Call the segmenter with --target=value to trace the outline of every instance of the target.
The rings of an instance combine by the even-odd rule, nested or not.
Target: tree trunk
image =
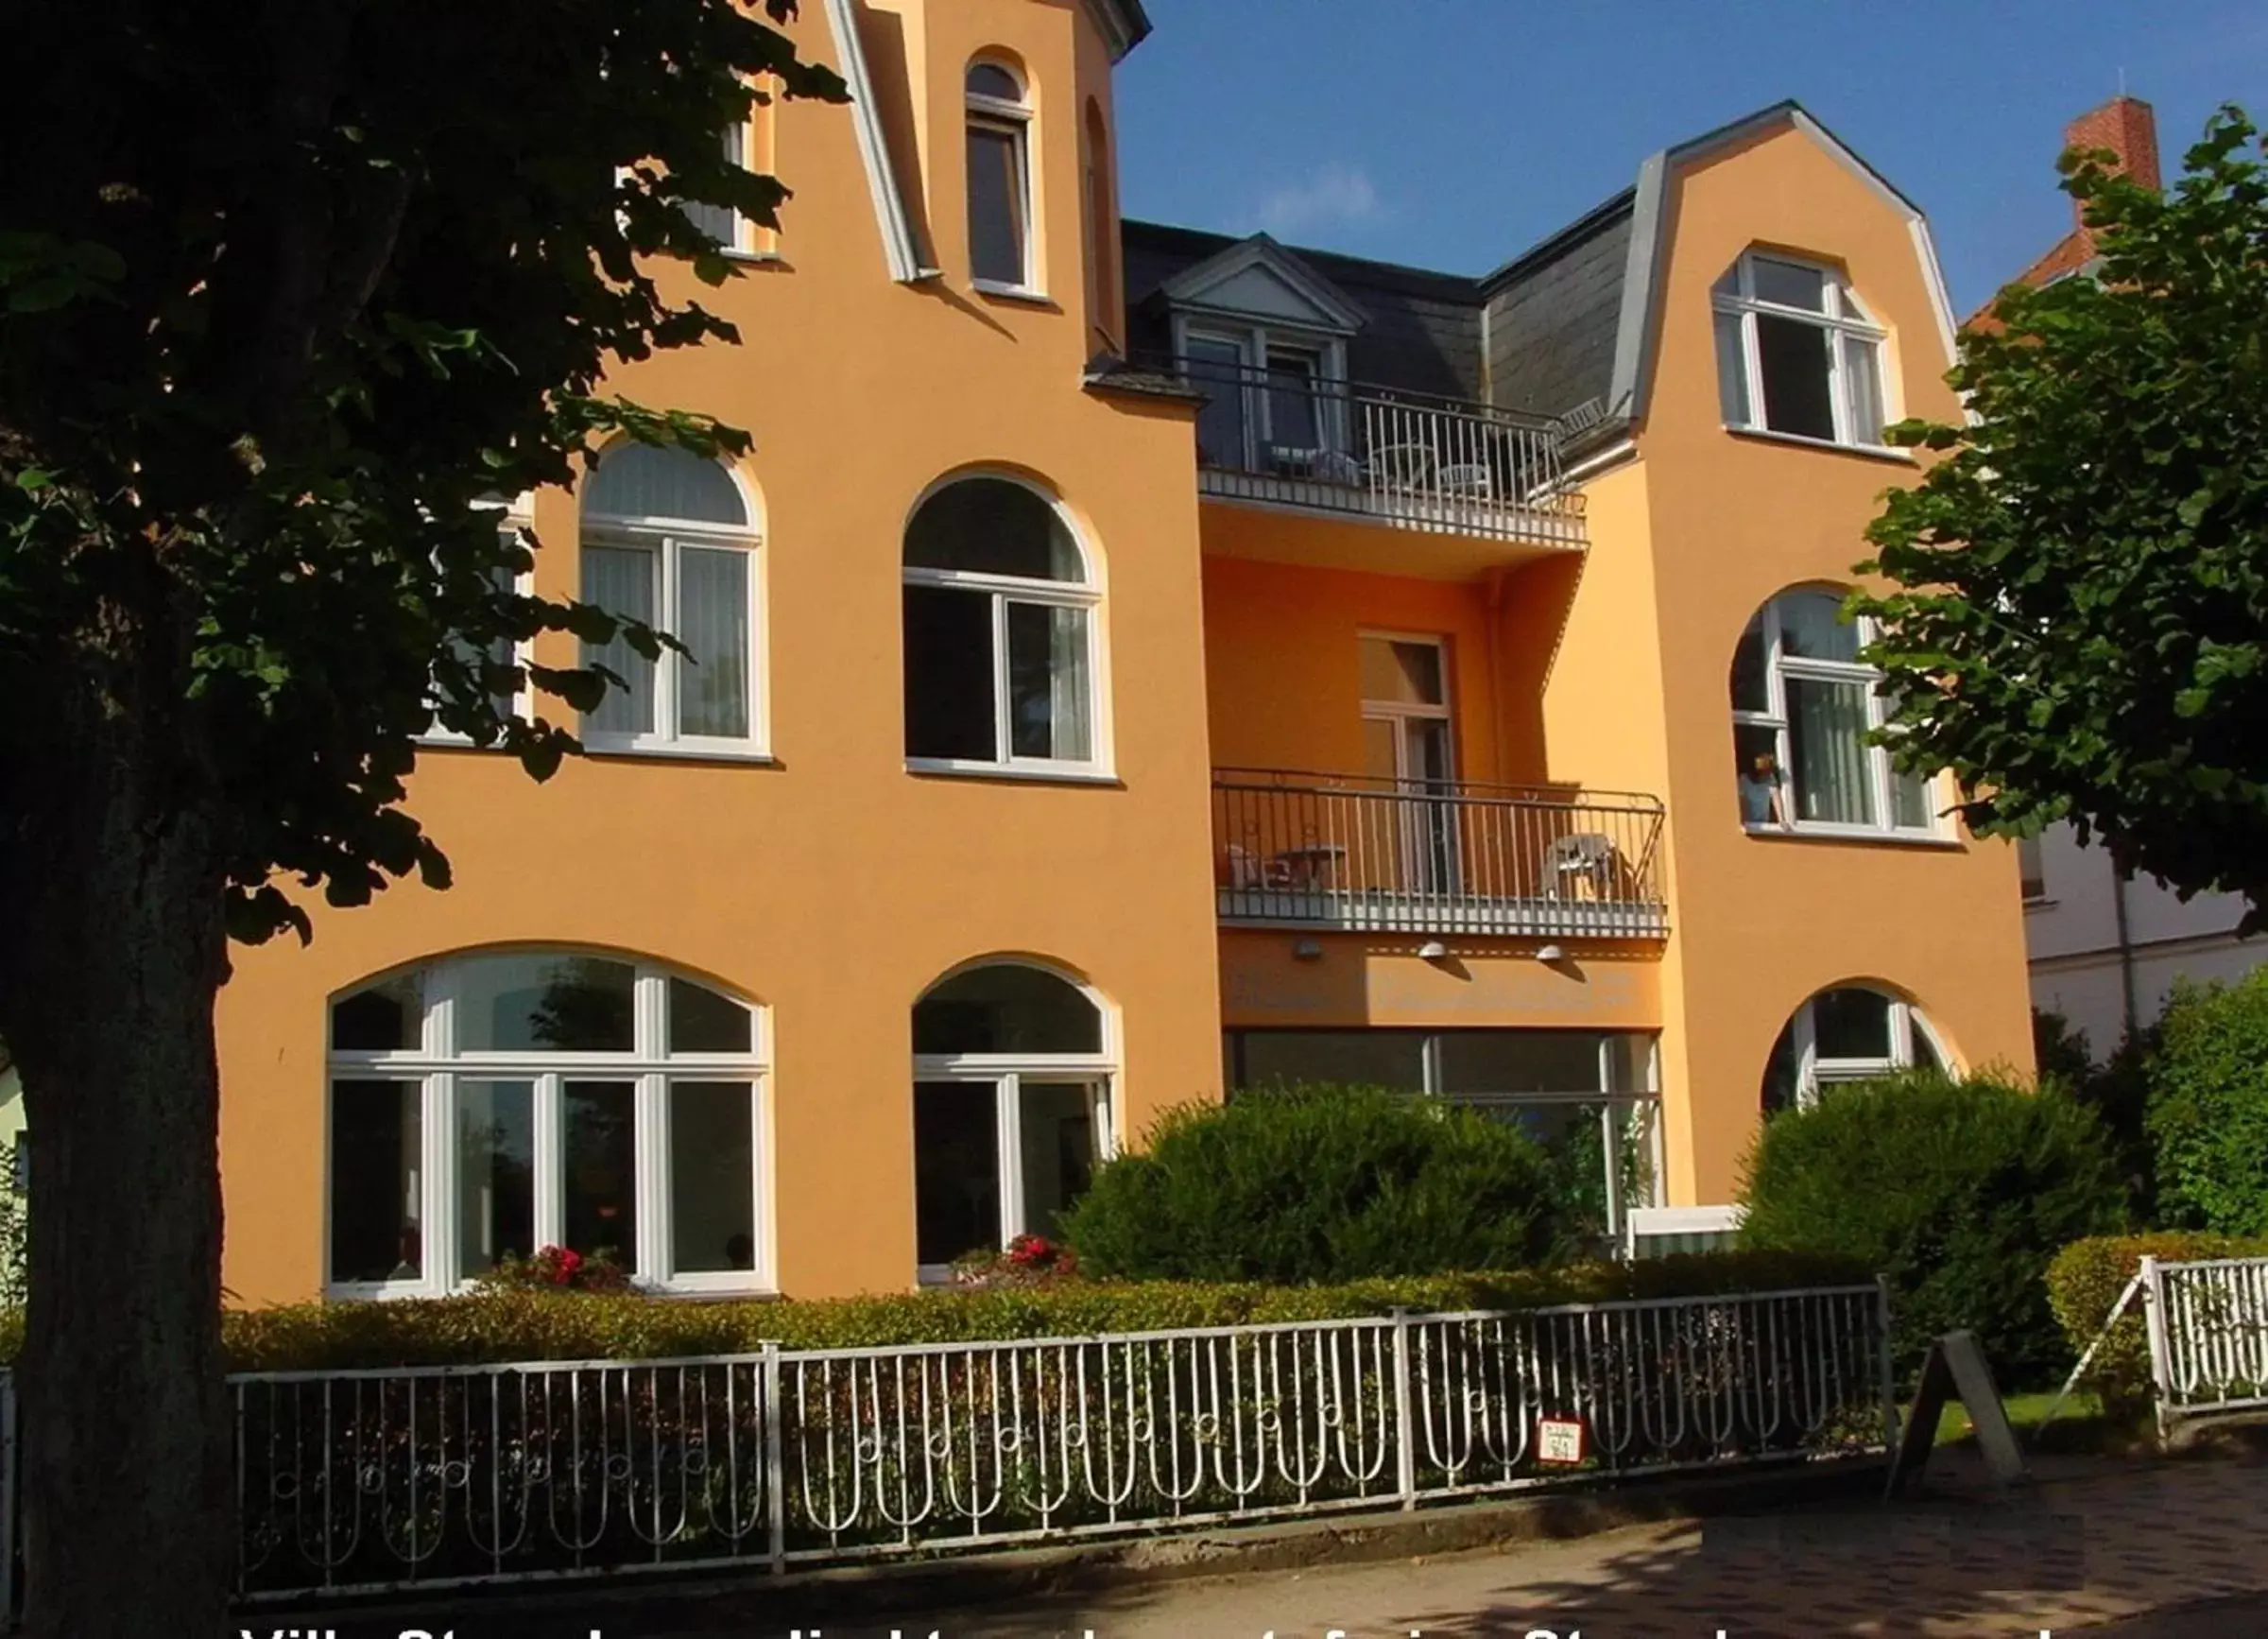
[[[0,899],[10,920],[0,959],[0,1026],[22,1074],[30,1153],[27,1330],[17,1374],[25,1547],[26,1632],[34,1639],[123,1639],[223,1633],[235,1553],[231,1428],[219,1341],[221,1210],[213,1011],[227,962],[223,909],[223,819],[184,697],[186,630],[159,612],[149,628],[106,634],[80,677],[19,706],[56,710],[52,753],[4,772],[15,788],[0,803]]]

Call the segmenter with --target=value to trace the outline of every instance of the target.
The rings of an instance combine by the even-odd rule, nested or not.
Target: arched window
[[[1873,1078],[1911,1068],[1945,1069],[1950,1063],[1931,1027],[1915,1006],[1883,991],[1859,985],[1821,990],[1798,1008],[1777,1040],[1767,1063],[1762,1087],[1762,1106],[1767,1114],[1790,1108],[1810,1108],[1825,1090],[1839,1084]]]
[[[1112,168],[1107,121],[1099,101],[1090,98],[1086,104],[1083,136],[1084,196],[1087,214],[1087,244],[1091,327],[1102,343],[1116,347],[1122,329],[1119,291],[1119,250]]]
[[[1092,769],[1100,760],[1095,706],[1097,588],[1079,542],[1058,506],[1026,484],[996,475],[954,479],[921,502],[908,526],[904,551],[905,714],[907,759],[916,767]]]
[[[330,1008],[328,1289],[339,1296],[433,1295],[454,1291],[509,1254],[524,1258],[545,1245],[612,1256],[645,1285],[663,1289],[765,1289],[771,1285],[760,1218],[765,1044],[759,1009],[707,985],[643,960],[610,955],[508,950],[456,957],[384,977],[338,996]]]
[[[622,639],[584,647],[584,664],[603,665],[623,679],[584,719],[584,739],[594,750],[648,750],[751,754],[761,752],[757,530],[740,488],[724,467],[679,450],[627,442],[604,456],[585,481],[581,504],[582,599],[675,635],[687,652],[665,649],[659,661],[647,661]]]
[[[1000,1251],[1022,1234],[1055,1234],[1059,1216],[1087,1188],[1097,1164],[1112,1151],[1110,1107],[1112,1060],[1106,1014],[1091,992],[1048,969],[1003,959],[963,969],[933,986],[913,1008],[918,1265],[924,1281],[948,1279],[955,1259]]]
[[[1886,334],[1865,310],[1841,273],[1830,267],[1761,252],[1744,254],[1712,287],[1722,413],[1728,427],[1858,446],[1880,447],[1885,421],[1882,354]]]
[[[1023,81],[1012,67],[982,59],[971,64],[966,78],[969,233],[972,281],[976,285],[1018,293],[1034,293],[1039,283],[1032,263],[1033,196],[1030,166],[1031,109]]]
[[[1870,622],[1845,623],[1837,592],[1805,589],[1781,594],[1752,616],[1735,650],[1730,681],[1738,791],[1743,822],[1752,832],[1785,830],[1849,836],[1882,832],[1933,837],[1939,833],[1933,781],[1896,770],[1886,749],[1868,742],[1886,718],[1879,670],[1859,661],[1860,649],[1874,637]]]

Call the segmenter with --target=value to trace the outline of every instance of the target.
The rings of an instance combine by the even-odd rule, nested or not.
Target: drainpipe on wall
[[[2120,960],[2125,1038],[2132,1040],[2139,1030],[2139,1013],[2134,954],[2130,933],[2126,891],[2130,879],[2128,872],[2114,861],[2113,898],[2116,935]]]

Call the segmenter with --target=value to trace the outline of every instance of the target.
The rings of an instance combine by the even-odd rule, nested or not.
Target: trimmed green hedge
[[[1868,1282],[1870,1273],[1844,1260],[1802,1254],[1716,1253],[1622,1265],[1572,1266],[1549,1270],[1370,1281],[1331,1287],[1067,1282],[1033,1287],[935,1291],[830,1301],[707,1302],[627,1296],[512,1292],[428,1301],[301,1304],[228,1314],[223,1336],[232,1369],[241,1371],[324,1370],[745,1353],[772,1340],[793,1349],[878,1346],[1304,1320],[1385,1314],[1398,1306],[1429,1311],[1533,1307],[1563,1303],[1708,1295]],[[0,1357],[12,1362],[21,1341],[20,1312],[0,1312]]]
[[[1849,1257],[1882,1272],[1891,1281],[1900,1369],[1916,1369],[1931,1337],[1960,1327],[1976,1333],[2004,1387],[2028,1388],[2058,1380],[2070,1363],[2041,1282],[2058,1250],[2086,1235],[2115,1233],[2128,1226],[2126,1195],[2097,1118],[2066,1097],[1991,1077],[1956,1081],[1941,1073],[1917,1071],[1827,1092],[1813,1109],[1782,1113],[1767,1121],[1746,1165],[1744,1247],[1805,1249]]]
[[[2170,1221],[2222,1234],[2268,1235],[2268,969],[2259,970],[2230,986],[2177,984],[2157,1027],[2156,1047],[2146,1067],[2150,1095],[2146,1121],[2155,1148],[2159,1209]]]
[[[2169,1262],[2268,1256],[2268,1241],[2188,1232],[2163,1232],[2080,1240],[2065,1248],[2051,1264],[2045,1277],[2050,1304],[2075,1358],[2088,1347],[2146,1254]],[[2090,1365],[2086,1382],[2101,1396],[2106,1415],[2119,1423],[2137,1419],[2150,1409],[2153,1391],[2146,1328],[2138,1303],[2120,1320]]]

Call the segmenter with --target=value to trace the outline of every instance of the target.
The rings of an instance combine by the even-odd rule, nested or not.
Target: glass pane
[[[1866,685],[1789,678],[1786,682],[1796,816],[1799,820],[1857,825],[1874,825],[1866,734]]]
[[[969,222],[972,276],[979,280],[1014,286],[1027,285],[1024,216],[1023,140],[1021,129],[973,121],[968,127]]]
[[[1776,825],[1783,823],[1786,816],[1786,794],[1778,759],[1779,730],[1765,724],[1735,723],[1734,730],[1736,755],[1736,779],[1744,825]]]
[[[1019,756],[1086,762],[1091,756],[1088,611],[1081,609],[1012,603],[1006,605],[1012,750]]]
[[[636,1261],[635,1087],[632,1081],[570,1081],[563,1083],[563,1217],[566,1247],[587,1256],[603,1252],[627,1268]]]
[[[926,1054],[1014,1053],[1095,1053],[1101,1050],[1102,1020],[1095,1006],[1081,991],[1057,975],[1020,963],[993,963],[965,971],[937,986],[917,1003],[913,1014],[914,1051]]]
[[[1857,624],[1841,619],[1841,595],[1828,592],[1807,591],[1785,594],[1773,601],[1779,619],[1782,653],[1791,657],[1854,664],[1859,660],[1860,637]]]
[[[1894,768],[1891,773],[1893,824],[1901,829],[1927,831],[1934,827],[1933,783],[1928,777],[1899,771]]]
[[[1390,782],[1399,776],[1400,718],[1391,716],[1364,717],[1362,727],[1364,754],[1363,773],[1375,779]]]
[[[1610,1091],[1642,1093],[1652,1092],[1655,1039],[1652,1035],[1632,1033],[1606,1036],[1608,1085]]]
[[[1320,423],[1315,397],[1318,362],[1314,356],[1269,350],[1267,372],[1269,387],[1269,440],[1276,450],[1305,453],[1321,448]]]
[[[2018,845],[2021,896],[2027,901],[2046,898],[2047,892],[2041,840],[2036,837],[2019,838]]]
[[[1726,425],[1744,426],[1753,424],[1748,397],[1744,321],[1738,313],[1718,311],[1713,314],[1721,412]]]
[[[1947,1068],[1928,1032],[1923,1027],[1918,1014],[1910,1012],[1912,1061],[1918,1068],[1941,1072]]]
[[[748,554],[737,549],[704,549],[686,546],[679,552],[679,593],[677,634],[689,652],[678,662],[679,733],[746,739],[750,732],[749,693]]]
[[[1830,389],[1829,349],[1831,336],[1825,328],[1799,320],[1755,314],[1754,320],[1759,353],[1767,428],[1831,441],[1835,435]]]
[[[1209,396],[1197,418],[1196,434],[1200,465],[1241,469],[1246,466],[1243,353],[1238,343],[1215,338],[1191,337],[1185,354],[1185,371],[1195,388]]]
[[[1811,1000],[1816,1054],[1819,1060],[1888,1060],[1893,1056],[1890,1033],[1890,998],[1880,992],[1859,988],[1844,988],[1821,992]]]
[[[1731,670],[1730,689],[1732,710],[1765,714],[1770,710],[1763,613],[1760,612],[1746,626],[1737,646]]]
[[[604,958],[512,953],[467,958],[457,965],[457,996],[455,1012],[458,1052],[554,1050],[587,1052],[628,1052],[635,1049],[632,965]]]
[[[1797,1107],[1799,1092],[1799,1068],[1792,1021],[1778,1035],[1769,1055],[1762,1081],[1761,1097],[1763,1113],[1768,1115]]]
[[[1445,702],[1441,647],[1435,644],[1366,637],[1361,639],[1361,699],[1372,701],[1439,705]]]
[[[673,1053],[748,1053],[753,1042],[753,1018],[750,1010],[737,1001],[692,981],[671,976],[668,982],[668,1052]]]
[[[490,1269],[506,1254],[526,1257],[534,1252],[534,1084],[529,1081],[459,1079],[455,1082],[460,1273],[469,1277]]]
[[[1249,1030],[1239,1032],[1246,1088],[1305,1083],[1374,1086],[1416,1093],[1425,1090],[1424,1055],[1426,1037],[1422,1032],[1383,1029],[1344,1031]]]
[[[1023,1233],[1056,1236],[1059,1216],[1088,1190],[1099,1157],[1091,1085],[1085,1083],[1040,1082],[1025,1078],[1020,1082],[1020,1143],[1022,1194],[1021,1222]]]
[[[331,1117],[331,1277],[337,1282],[369,1282],[420,1279],[422,1271],[421,1221],[421,1083],[416,1081],[342,1080],[333,1083]]]
[[[1822,269],[1759,256],[1751,259],[1753,293],[1757,300],[1820,313],[1826,312],[1827,275]]]
[[[581,509],[583,516],[633,519],[662,518],[703,522],[745,527],[748,522],[747,507],[730,476],[721,465],[681,450],[628,441],[608,452],[585,480]]]
[[[1022,98],[1022,88],[1012,72],[1001,65],[988,62],[971,64],[966,78],[966,90],[970,95],[982,95],[1005,101],[1021,102]]]
[[[670,1173],[673,1268],[679,1273],[753,1270],[755,1251],[753,1095],[751,1083],[676,1081],[670,1084]]]
[[[737,212],[727,206],[698,201],[688,201],[685,206],[686,213],[697,228],[712,240],[725,248],[736,248],[739,242]],[[744,166],[746,126],[732,125],[720,131],[720,147],[727,163]]]
[[[421,1046],[422,1008],[421,972],[410,972],[372,984],[335,1002],[331,1009],[332,1047],[343,1051],[415,1051]]]
[[[1000,755],[995,728],[992,600],[990,595],[941,587],[909,584],[903,588],[906,749],[907,755],[996,761]]]
[[[1850,440],[1867,444],[1880,444],[1884,420],[1881,381],[1879,345],[1870,339],[1846,335],[1839,340],[1843,351],[1847,421]]]
[[[908,566],[1058,581],[1085,581],[1083,556],[1063,517],[1046,498],[1024,485],[999,478],[974,477],[952,483],[924,501],[907,527],[904,561]]]
[[[990,1083],[923,1081],[914,1088],[918,1262],[924,1266],[943,1266],[968,1252],[1000,1248],[1000,1163],[996,1117],[996,1087]]]
[[[1602,1091],[1602,1036],[1589,1032],[1540,1029],[1453,1030],[1440,1035],[1441,1091],[1447,1094],[1573,1093]]]
[[[657,618],[659,554],[651,550],[590,545],[582,548],[582,598],[620,617],[652,624]],[[586,716],[586,725],[594,732],[647,733],[654,730],[654,663],[640,654],[619,634],[606,645],[582,645],[583,664],[606,666],[627,684],[627,688],[610,683],[597,709]]]

